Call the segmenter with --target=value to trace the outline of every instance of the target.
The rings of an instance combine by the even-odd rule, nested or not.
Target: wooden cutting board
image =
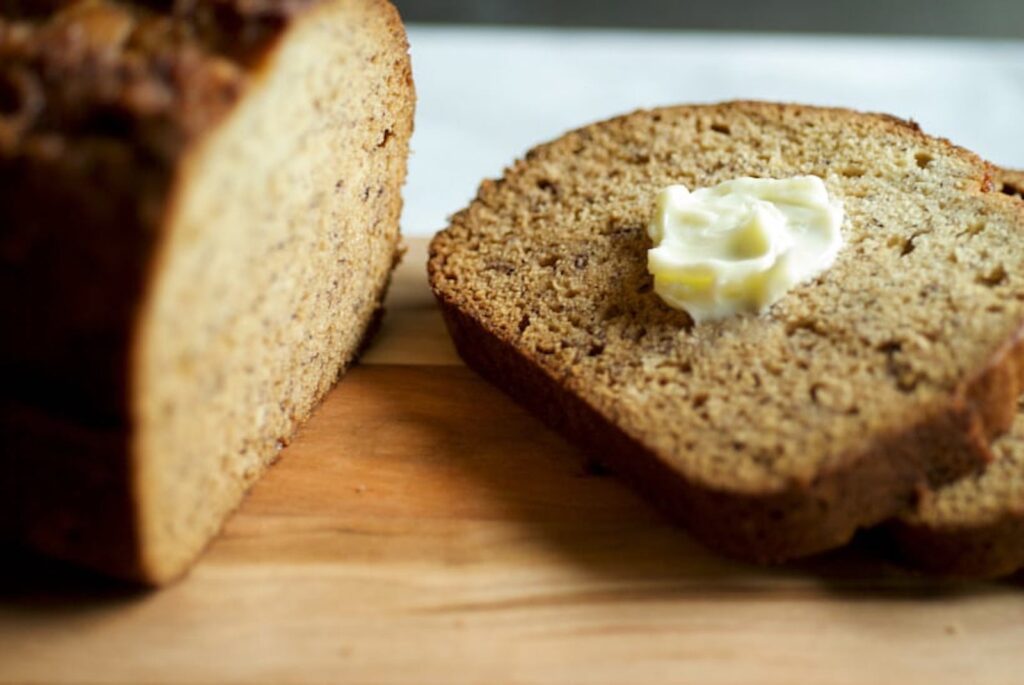
[[[347,375],[262,480],[186,580],[158,592],[137,592],[72,573],[49,562],[16,558],[4,563],[0,605],[0,683],[744,683],[988,683],[1024,683],[1024,582],[952,584],[916,578],[856,548],[798,565],[766,569],[723,560],[671,527],[616,481],[585,469],[586,459],[458,362],[425,284],[425,242],[414,242],[395,280],[382,332],[360,365]]]

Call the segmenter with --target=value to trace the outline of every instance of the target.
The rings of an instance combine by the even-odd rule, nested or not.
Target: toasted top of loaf
[[[119,0],[78,0],[74,2],[26,3],[13,2],[0,22],[0,59],[4,68],[0,78],[6,101],[0,128],[0,153],[38,154],[57,147],[65,155],[99,140],[128,142],[147,156],[174,157],[185,145],[217,121],[240,96],[248,76],[247,70],[274,40],[291,15],[314,3],[310,1],[249,3],[231,0],[181,0],[168,12],[155,12],[151,3]],[[43,12],[52,4],[56,12]]]
[[[878,459],[881,445],[911,444],[953,421],[977,449],[1009,425],[1020,381],[1005,366],[1021,328],[1024,245],[1017,240],[1024,220],[1018,202],[993,188],[992,168],[974,155],[892,117],[790,105],[736,102],[642,111],[580,129],[531,151],[499,180],[484,182],[476,199],[431,244],[431,283],[439,297],[521,352],[689,481],[718,492],[766,493],[811,486],[836,473]],[[813,282],[798,286],[763,315],[743,315],[698,325],[657,298],[646,270],[646,226],[656,191],[671,183],[701,188],[740,176],[787,177],[799,174],[819,175],[845,208],[844,246],[835,264]],[[952,475],[929,471],[927,455],[921,470],[938,482]]]
[[[224,117],[244,93],[250,74],[241,58],[271,44],[265,31],[257,41],[242,38],[255,32],[240,30],[237,50],[216,30],[215,15],[244,27],[265,24],[257,18],[238,13],[242,3],[207,1],[174,3],[174,11],[158,12],[151,3],[95,0],[36,2],[6,1],[0,23],[0,195],[3,241],[18,248],[3,250],[2,286],[11,290],[20,282],[34,297],[2,298],[2,314],[16,332],[6,341],[4,365],[16,395],[98,422],[123,421],[129,405],[124,365],[129,343],[123,332],[129,331],[166,212],[166,201],[185,152]],[[59,238],[51,229],[75,215],[75,226],[65,226]],[[59,378],[64,392],[55,394],[48,388]],[[61,316],[40,317],[38,311],[62,312]],[[267,11],[286,3],[267,3]]]

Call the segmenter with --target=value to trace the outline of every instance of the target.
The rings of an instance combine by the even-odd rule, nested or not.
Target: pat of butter
[[[823,180],[815,176],[801,176],[785,179],[740,178],[691,192],[683,185],[672,185],[660,191],[648,230],[654,246],[648,253],[648,269],[654,277],[654,290],[668,305],[687,311],[696,322],[720,319],[742,312],[763,311],[797,284],[813,279],[832,265],[842,245],[841,227],[844,215],[841,205],[830,198]]]

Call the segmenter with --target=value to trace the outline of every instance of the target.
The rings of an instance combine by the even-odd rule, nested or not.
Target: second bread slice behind
[[[888,528],[905,560],[929,572],[960,577],[995,577],[1010,574],[1024,566],[1024,407],[1009,432],[997,440],[993,447],[996,460],[984,469],[937,490],[927,490],[923,492],[913,511],[892,522]],[[996,183],[1003,193],[1017,197],[1024,195],[1024,172],[1000,170]]]

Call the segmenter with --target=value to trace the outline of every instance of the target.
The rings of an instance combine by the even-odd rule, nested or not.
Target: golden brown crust
[[[456,345],[466,362],[570,438],[597,456],[710,545],[736,556],[770,562],[836,547],[848,540],[858,527],[876,524],[907,506],[922,483],[941,484],[972,472],[989,459],[988,440],[1008,428],[1021,386],[1022,347],[1019,335],[999,348],[981,370],[960,381],[929,414],[890,434],[877,435],[871,450],[836,459],[809,481],[797,479],[780,489],[718,491],[681,473],[653,450],[621,430],[606,406],[600,411],[582,399],[540,359],[535,359],[508,332],[489,325],[446,282],[446,254],[452,247],[452,236],[442,233],[431,246],[430,279]],[[452,218],[461,238],[473,233],[465,226],[477,216],[497,216],[500,188],[516,181],[533,165],[548,163],[556,156],[614,129],[620,139],[631,140],[629,122],[653,113],[637,112],[584,128],[530,151],[501,181],[484,183],[473,206]],[[873,116],[872,126],[893,130],[913,141],[945,147],[946,153],[972,167],[974,187],[963,186],[969,192],[988,193],[993,169],[974,155],[945,141],[925,136],[915,124],[887,116]],[[844,119],[864,116],[844,109],[822,110],[769,103],[740,102],[708,107],[700,111],[719,112],[734,107],[770,117],[777,112],[812,111]],[[531,199],[524,197],[520,213],[500,220],[510,225],[527,225]],[[672,107],[653,114],[671,119]]]

